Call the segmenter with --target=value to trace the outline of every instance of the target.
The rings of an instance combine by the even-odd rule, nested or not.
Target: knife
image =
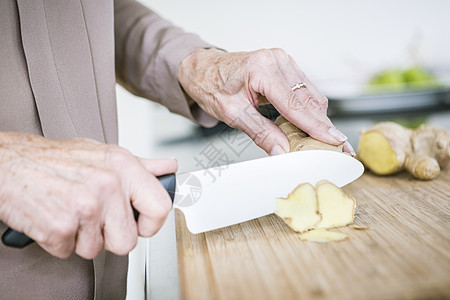
[[[363,174],[364,168],[360,162],[346,154],[327,150],[305,150],[223,166],[220,170],[213,168],[177,175],[177,187],[175,195],[174,206],[182,211],[185,217],[187,227],[191,233],[197,234],[240,223],[274,213],[275,209],[276,198],[285,197],[301,183],[308,182],[314,185],[321,180],[327,180],[341,187],[355,180]]]
[[[345,154],[337,152],[324,150],[306,150],[258,159],[186,173],[175,175],[166,175],[169,179],[165,179],[171,184],[163,184],[173,199],[173,206],[183,212],[188,230],[194,234],[205,232],[240,223],[274,213],[276,198],[285,197],[300,183],[308,182],[314,185],[320,180],[327,180],[340,187],[352,182],[362,175],[364,171],[363,165],[357,160]],[[2,238],[4,244],[6,239]]]

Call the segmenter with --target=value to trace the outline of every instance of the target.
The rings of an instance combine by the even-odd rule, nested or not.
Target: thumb
[[[276,155],[291,151],[290,150],[289,141],[279,127],[277,126],[270,120],[261,115],[253,106],[248,106],[247,108],[241,111],[240,115],[234,123],[233,126],[247,134],[253,141],[269,155]]]
[[[176,159],[172,158],[156,159],[150,159],[140,158],[140,161],[143,167],[149,172],[155,176],[159,176],[177,172],[178,167],[178,163]]]

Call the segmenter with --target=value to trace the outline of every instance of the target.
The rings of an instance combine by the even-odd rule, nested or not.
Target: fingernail
[[[351,145],[348,141],[345,141],[343,145],[343,148],[344,152],[350,153],[353,157],[357,155],[356,154],[355,151]]]
[[[337,129],[333,127],[328,130],[329,134],[330,134],[336,138],[339,141],[343,142],[347,140],[348,138],[341,132]]]
[[[285,152],[282,148],[281,146],[277,145],[275,145],[271,150],[270,155],[272,156],[284,154]]]

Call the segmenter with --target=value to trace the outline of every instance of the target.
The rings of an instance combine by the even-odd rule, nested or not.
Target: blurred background
[[[196,33],[207,42],[229,51],[250,51],[262,48],[282,48],[291,55],[306,74],[330,99],[329,115],[336,126],[348,136],[356,150],[360,130],[380,120],[394,120],[413,127],[423,122],[432,123],[450,129],[450,36],[449,1],[443,0],[415,1],[360,1],[242,0],[148,0],[140,1],[184,30]],[[145,157],[174,157],[178,159],[180,172],[201,169],[198,159],[204,149],[213,144],[230,163],[266,156],[264,152],[253,145],[245,135],[236,133],[244,146],[235,152],[219,137],[225,127],[203,130],[188,120],[172,114],[165,108],[146,100],[134,97],[118,85],[119,132],[120,144],[138,155]],[[179,294],[176,254],[174,217],[170,215],[161,232],[151,240],[142,240],[130,258],[129,285],[129,299],[143,299],[146,291],[148,296],[158,299],[177,299]]]

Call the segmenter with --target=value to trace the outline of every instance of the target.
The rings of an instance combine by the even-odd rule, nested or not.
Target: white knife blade
[[[290,153],[222,166],[221,169],[213,168],[177,175],[177,183],[174,201],[174,208],[180,209],[184,214],[188,230],[195,234],[209,231],[254,219],[273,213],[275,209],[276,198],[285,197],[297,186],[301,183],[308,182],[314,185],[320,180],[327,180],[341,187],[355,180],[363,174],[365,168],[359,161],[343,153],[323,150],[309,150]]]

